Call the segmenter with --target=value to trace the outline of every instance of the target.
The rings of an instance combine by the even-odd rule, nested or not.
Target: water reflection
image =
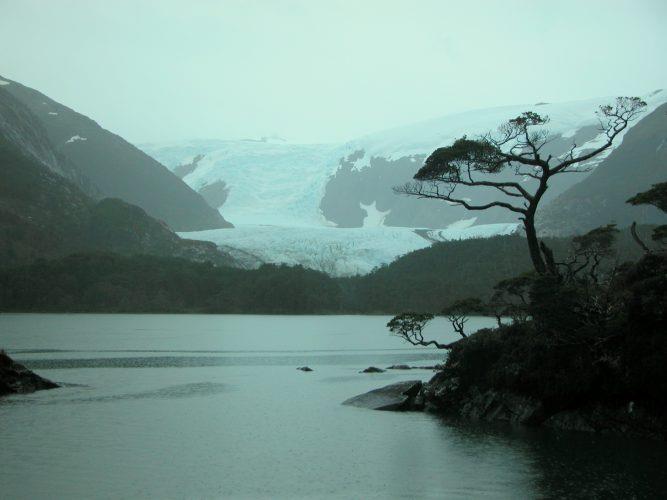
[[[667,491],[667,475],[664,468],[667,463],[667,449],[655,441],[579,432],[569,432],[500,423],[474,422],[439,417],[441,440],[455,446],[468,448],[474,455],[485,456],[501,453],[509,461],[525,468],[521,473],[530,478],[530,488],[539,498],[664,498]]]

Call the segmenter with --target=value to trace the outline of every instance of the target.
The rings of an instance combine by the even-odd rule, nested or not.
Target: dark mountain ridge
[[[148,216],[143,209],[116,198],[95,199],[83,192],[75,182],[80,179],[78,171],[50,147],[49,141],[44,137],[39,126],[34,126],[34,117],[19,104],[10,108],[16,112],[8,113],[8,96],[0,90],[0,104],[4,104],[0,132],[0,259],[2,267],[27,263],[40,258],[56,258],[73,252],[106,250],[123,254],[146,254],[184,258],[221,264],[230,263],[230,259],[218,251],[213,243],[181,239],[165,224]]]
[[[626,133],[622,143],[587,177],[567,190],[544,207],[538,215],[539,228],[542,234],[563,235],[582,233],[606,224],[615,223],[621,227],[629,226],[634,221],[643,224],[665,224],[665,214],[650,205],[633,206],[625,203],[630,197],[647,190],[654,184],[667,181],[667,104],[663,104],[642,119]]]
[[[7,83],[0,88],[3,97],[0,103],[0,122],[9,123],[17,119],[24,124],[24,128],[16,130],[19,139],[40,139],[28,142],[40,145],[43,130],[58,157],[45,153],[49,148],[37,147],[33,153],[41,161],[73,181],[87,193],[99,197],[118,198],[142,208],[151,216],[164,221],[175,231],[190,231],[231,227],[218,211],[208,205],[204,199],[164,166],[119,136],[102,128],[93,120],[55,101],[35,90],[0,76]],[[20,104],[32,113],[28,117]],[[38,131],[37,122],[41,125],[42,131]]]

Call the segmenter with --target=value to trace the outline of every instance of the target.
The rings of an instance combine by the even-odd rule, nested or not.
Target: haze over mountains
[[[19,83],[0,76],[0,124],[3,177],[2,208],[3,251],[8,262],[23,262],[39,256],[55,256],[78,250],[107,250],[184,257],[255,268],[264,263],[299,264],[337,276],[364,274],[407,253],[445,240],[508,234],[517,231],[517,220],[502,209],[472,213],[440,201],[414,199],[395,194],[391,188],[408,182],[433,150],[465,135],[474,136],[493,131],[499,124],[529,109],[552,118],[547,126],[552,137],[546,152],[559,157],[575,145],[579,155],[602,143],[594,111],[614,99],[610,97],[563,103],[541,103],[476,110],[372,134],[341,144],[293,144],[276,137],[240,141],[196,140],[165,144],[145,144],[139,149],[75,111]],[[569,235],[609,223],[661,223],[661,216],[655,209],[625,205],[625,199],[665,179],[667,167],[667,92],[655,91],[645,96],[647,110],[609,150],[584,165],[581,173],[560,176],[552,180],[539,221],[542,234]],[[462,190],[461,195],[482,202],[492,200],[493,192]],[[527,177],[520,180],[528,186],[534,181]]]

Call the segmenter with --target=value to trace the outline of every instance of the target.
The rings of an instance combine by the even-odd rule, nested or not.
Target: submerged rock
[[[299,367],[296,369],[302,371],[306,372],[310,372],[314,371],[313,369],[307,366],[302,366],[304,367]]]
[[[398,365],[393,365],[386,368],[389,370],[408,370],[412,368],[409,365],[401,364]]]
[[[412,381],[401,382],[393,384],[356,396],[345,401],[341,404],[352,406],[376,410],[395,411],[421,410],[423,407],[419,397],[422,386],[421,380],[410,380]]]
[[[372,366],[361,371],[360,373],[383,373],[386,371],[385,370]]]
[[[55,388],[59,387],[57,384],[41,377],[36,374],[22,365],[13,361],[4,351],[0,351],[0,396],[9,394],[24,393],[30,393],[35,391]]]

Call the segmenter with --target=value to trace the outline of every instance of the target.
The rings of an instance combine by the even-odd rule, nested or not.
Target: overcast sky
[[[0,0],[0,74],[35,88],[90,117],[133,142],[176,140],[195,138],[239,138],[278,134],[292,141],[319,142],[343,141],[370,132],[472,108],[542,101],[561,101],[608,95],[641,94],[667,85],[667,1],[663,0],[496,0],[423,1],[361,0],[264,0],[212,1],[201,0]]]

